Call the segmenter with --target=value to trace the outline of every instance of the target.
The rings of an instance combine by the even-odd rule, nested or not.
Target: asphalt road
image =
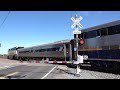
[[[48,65],[44,66],[42,66],[38,65],[40,66],[28,65],[30,66],[26,65],[21,65],[17,66],[5,69],[1,70],[0,71],[0,79],[44,79],[54,70],[56,66],[52,65],[54,66],[46,66]]]
[[[65,65],[49,64],[45,64],[45,63],[41,61],[40,63],[30,62],[32,63],[26,62],[22,62],[22,63],[18,61],[4,59],[0,59],[0,79],[120,79],[120,73],[109,72],[105,70],[93,69],[89,64],[85,64],[81,66],[80,78],[75,76],[76,72],[76,68],[74,67],[70,67],[69,65]]]

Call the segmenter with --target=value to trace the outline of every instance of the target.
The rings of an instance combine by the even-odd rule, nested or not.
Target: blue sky
[[[120,11],[11,11],[11,12],[5,22],[0,28],[0,41],[1,45],[0,50],[0,54],[7,54],[8,49],[13,47],[20,46],[27,47],[34,46],[42,44],[49,43],[56,41],[67,39],[72,39],[73,37],[73,33],[72,33],[74,29],[70,28],[73,23],[70,18],[76,14],[79,16],[82,16],[83,18],[80,23],[83,25],[83,28],[81,29],[80,30],[94,26],[117,20],[120,20]],[[8,13],[8,11],[0,11],[0,24],[2,23]]]

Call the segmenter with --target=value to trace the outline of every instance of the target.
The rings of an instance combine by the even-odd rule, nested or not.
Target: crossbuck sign
[[[72,24],[71,28],[74,28],[76,25],[81,28],[84,27],[79,23],[83,18],[81,16],[78,18],[71,17],[71,20],[75,23]]]

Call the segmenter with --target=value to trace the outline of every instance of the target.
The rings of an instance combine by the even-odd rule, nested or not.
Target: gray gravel
[[[75,68],[70,68],[64,65],[57,65],[57,68],[47,77],[45,78],[48,79],[120,79],[120,75],[118,74],[106,73],[104,72],[94,71],[82,69],[81,68],[80,77],[75,76],[76,70]]]

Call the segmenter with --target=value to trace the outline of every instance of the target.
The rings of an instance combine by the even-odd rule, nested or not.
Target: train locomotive
[[[23,47],[14,47],[8,50],[8,54],[7,58],[10,59],[18,59],[18,49],[25,48]]]
[[[81,38],[85,40],[85,44],[81,46],[80,44],[79,46],[79,54],[82,55],[88,55],[88,57],[89,57],[87,61],[89,61],[92,67],[97,68],[95,67],[110,68],[120,68],[120,20],[116,20],[118,21],[113,21],[108,23],[96,26],[82,30],[82,34],[81,34],[77,37]],[[76,35],[74,35],[74,38],[76,38]]]

